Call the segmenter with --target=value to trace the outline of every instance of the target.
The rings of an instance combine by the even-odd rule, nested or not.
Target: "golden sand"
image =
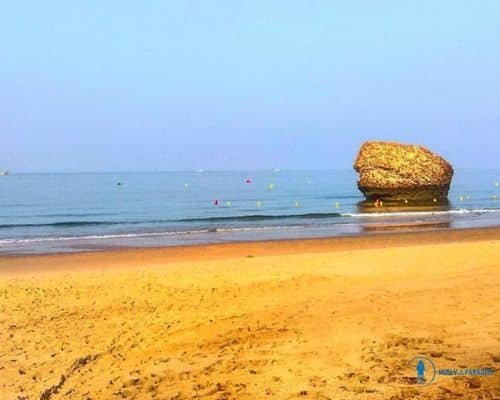
[[[143,249],[84,254],[0,258],[0,399],[278,399],[438,399],[500,398],[500,371],[489,377],[438,377],[428,386],[416,385],[415,370],[409,361],[419,354],[432,359],[437,368],[500,368],[500,229],[491,229],[380,236],[369,238],[269,242],[166,249]]]

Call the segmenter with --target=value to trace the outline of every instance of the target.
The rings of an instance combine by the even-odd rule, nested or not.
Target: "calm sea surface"
[[[0,178],[0,253],[28,253],[76,251],[114,247],[159,246],[251,240],[369,234],[390,230],[404,230],[488,226],[500,226],[500,170],[478,171],[457,169],[452,184],[449,205],[415,209],[410,204],[400,209],[368,209],[358,204],[364,199],[356,187],[357,174],[350,171],[275,171],[219,172],[204,171],[190,172],[43,174],[14,174]]]

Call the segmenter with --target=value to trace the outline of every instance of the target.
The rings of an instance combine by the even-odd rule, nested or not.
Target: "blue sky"
[[[310,169],[350,168],[361,141],[372,139],[393,140],[423,144],[447,157],[457,167],[500,167],[500,2],[496,1],[251,1],[126,1],[73,1],[10,1],[0,4],[0,136],[0,168],[22,171],[138,170],[303,168]]]

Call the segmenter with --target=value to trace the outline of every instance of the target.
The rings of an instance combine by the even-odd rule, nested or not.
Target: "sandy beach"
[[[422,355],[432,360],[437,368],[500,368],[500,229],[471,229],[345,238],[246,243],[155,249],[135,249],[88,253],[32,256],[6,256],[0,258],[0,399],[296,399],[500,399],[500,372],[487,376],[437,376],[431,385],[417,385],[412,358]]]

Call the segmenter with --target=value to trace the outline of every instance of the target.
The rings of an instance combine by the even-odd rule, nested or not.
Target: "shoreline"
[[[243,257],[271,256],[343,251],[398,247],[445,243],[468,242],[488,240],[500,240],[500,227],[487,227],[483,228],[469,228],[443,229],[407,232],[398,232],[390,231],[382,233],[350,236],[339,236],[312,238],[259,240],[255,241],[239,241],[223,243],[181,245],[154,247],[122,247],[85,251],[34,254],[0,254],[0,276],[6,274],[36,272],[37,267],[40,272],[53,270],[58,271],[70,269],[84,269],[92,266],[96,260],[101,259],[107,264],[107,268],[118,267],[123,268],[123,262],[129,264],[133,261],[139,262],[147,256],[149,265],[160,262],[193,262],[201,260],[212,260]],[[66,267],[67,262],[73,263],[73,267]]]
[[[50,234],[39,236],[34,232],[29,234],[29,229],[21,235],[12,233],[6,236],[3,230],[0,242],[0,257],[12,255],[21,256],[106,251],[121,249],[154,248],[209,245],[213,244],[262,242],[284,240],[303,240],[325,238],[337,238],[391,233],[400,234],[415,232],[427,232],[437,230],[448,230],[500,227],[500,209],[457,209],[444,211],[432,210],[418,212],[410,208],[403,212],[387,208],[384,212],[367,212],[360,214],[344,214],[338,219],[328,220],[330,214],[297,214],[301,219],[286,221],[282,223],[252,222],[247,226],[242,221],[240,225],[195,226],[175,227],[170,229],[150,226],[146,230],[129,229],[112,231],[105,225],[114,222],[102,222],[92,221],[88,223],[98,225],[85,232],[76,229],[73,233],[66,227],[57,234],[55,230]],[[236,218],[271,218],[292,217],[292,215],[251,215]],[[18,225],[1,225],[0,228],[6,228],[19,226]],[[216,218],[226,219],[224,215]]]

